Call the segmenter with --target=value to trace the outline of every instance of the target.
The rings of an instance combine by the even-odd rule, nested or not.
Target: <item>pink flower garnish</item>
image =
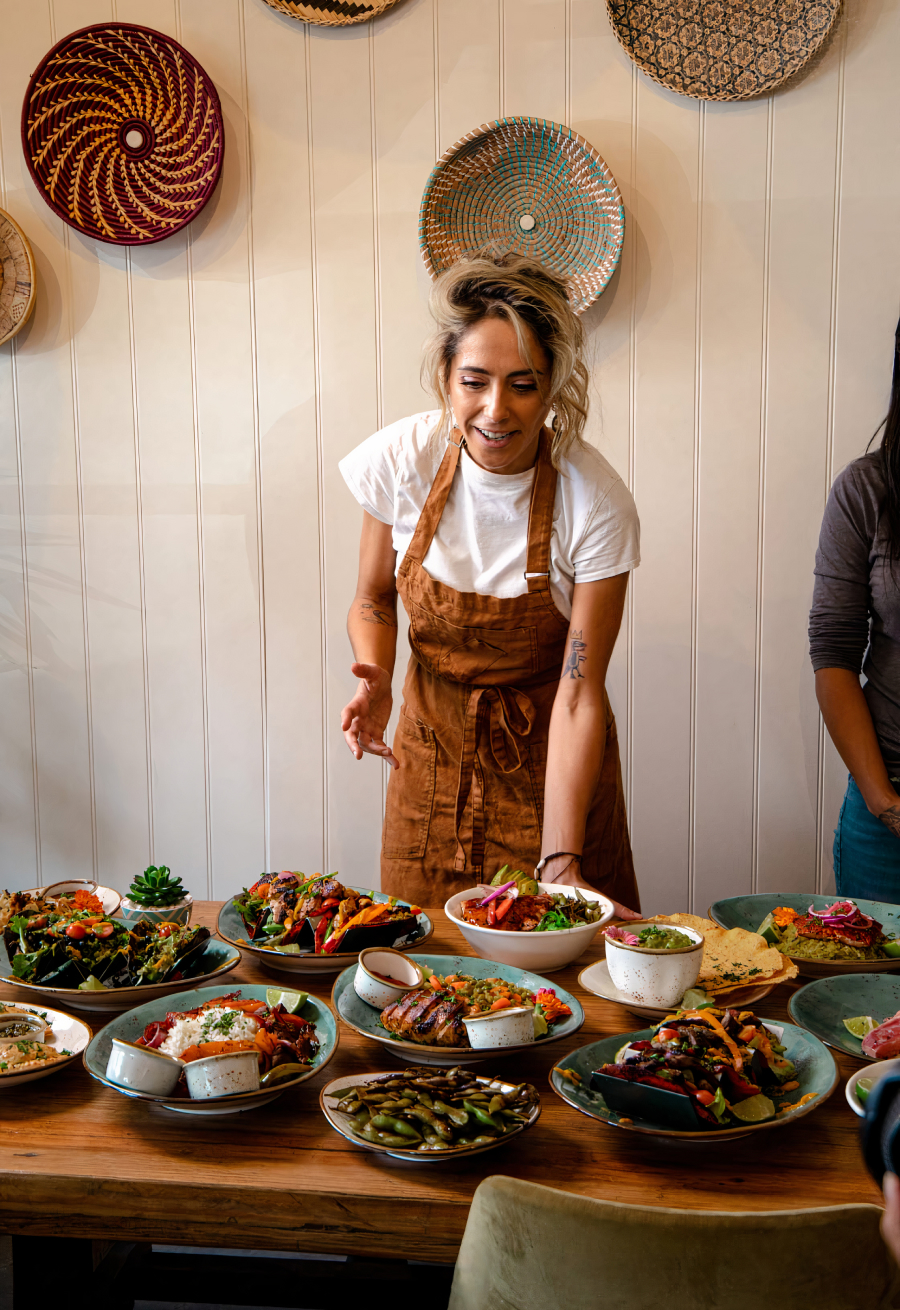
[[[613,925],[605,929],[605,936],[614,941],[618,941],[632,946],[639,945],[639,938],[634,934],[627,931],[621,927]]]

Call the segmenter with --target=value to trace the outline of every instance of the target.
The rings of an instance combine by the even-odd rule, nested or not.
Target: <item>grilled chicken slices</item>
[[[381,1014],[382,1025],[395,1036],[421,1044],[443,1046],[465,1046],[469,1044],[462,1017],[468,1010],[467,1001],[426,987],[408,992],[398,1001],[386,1007]]]

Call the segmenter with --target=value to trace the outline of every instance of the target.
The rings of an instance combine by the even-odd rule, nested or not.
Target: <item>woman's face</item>
[[[477,464],[489,471],[502,474],[522,473],[532,467],[536,459],[539,435],[551,409],[542,398],[533,371],[521,357],[515,330],[506,319],[491,317],[476,323],[463,337],[450,366],[447,389],[456,423],[466,439],[468,451]],[[546,390],[550,369],[546,354],[532,335],[529,345],[534,365]]]

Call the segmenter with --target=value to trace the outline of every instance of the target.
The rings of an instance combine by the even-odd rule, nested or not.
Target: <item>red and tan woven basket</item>
[[[311,24],[330,26],[342,26],[364,22],[376,17],[392,6],[397,0],[265,0],[271,7],[289,16]]]
[[[220,175],[224,150],[224,128],[218,95],[210,78],[192,56],[174,40],[152,29],[121,23],[106,23],[82,29],[64,38],[44,58],[30,81],[23,107],[21,140],[32,177],[49,205],[66,222],[88,236],[117,245],[146,245],[162,240],[190,223],[208,202]]]

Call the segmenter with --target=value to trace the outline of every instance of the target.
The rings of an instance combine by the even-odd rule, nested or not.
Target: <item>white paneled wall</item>
[[[402,0],[379,21],[342,30],[305,27],[256,0],[0,0],[0,202],[29,233],[37,258],[40,297],[33,321],[0,355],[0,887],[92,874],[120,888],[149,861],[170,863],[196,893],[225,897],[264,868],[339,869],[352,882],[376,879],[384,777],[373,759],[356,765],[340,740],[338,713],[352,686],[344,619],[354,583],[360,514],[336,470],[339,458],[378,426],[424,406],[417,375],[428,287],[415,242],[419,198],[436,156],[470,128],[505,113],[567,121],[607,158],[625,197],[628,233],[621,268],[586,318],[596,387],[590,434],[633,488],[642,517],[644,563],[635,577],[610,680],[620,725],[634,846],[646,907],[704,909],[714,897],[754,889],[826,887],[843,772],[819,725],[805,645],[812,561],[823,503],[834,472],[862,451],[885,410],[900,289],[900,7],[889,0],[848,0],[835,35],[817,64],[776,96],[745,104],[703,105],[664,90],[640,74],[614,39],[602,0]],[[226,159],[220,190],[188,231],[149,249],[125,251],[84,239],[55,218],[28,178],[19,141],[20,106],[29,75],[49,46],[72,29],[113,18],[152,26],[182,40],[217,82],[226,120]]]

